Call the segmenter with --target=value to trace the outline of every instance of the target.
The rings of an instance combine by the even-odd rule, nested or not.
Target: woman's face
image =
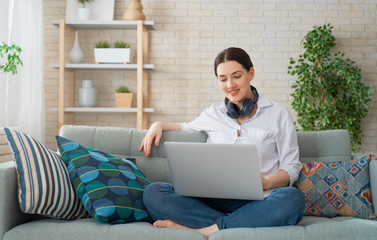
[[[240,64],[236,61],[228,61],[221,63],[217,66],[217,70],[218,82],[221,89],[225,95],[230,101],[234,103],[239,107],[241,107],[243,102],[246,98],[253,98],[253,94],[250,87],[250,83],[254,76],[254,70],[252,67],[249,72]]]

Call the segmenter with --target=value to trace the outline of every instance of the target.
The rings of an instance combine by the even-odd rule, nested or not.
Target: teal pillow
[[[70,220],[83,218],[89,215],[78,198],[72,185],[65,165],[59,155],[49,149],[43,144],[26,134],[10,128],[4,128],[16,165],[18,182],[18,198],[21,211],[25,213],[42,215],[54,218]]]
[[[351,216],[368,219],[373,213],[373,208],[370,181],[369,172],[369,163],[372,155],[367,155],[357,158],[350,161],[326,162],[316,162],[304,163],[298,179],[295,184],[304,194],[306,201],[306,207],[304,215],[329,217],[342,216]]]
[[[82,145],[74,141],[59,136],[55,136],[58,148],[63,160],[67,165],[70,178],[79,197],[90,215],[98,221],[104,223],[127,223],[137,221],[149,221],[149,216],[143,204],[142,199],[144,188],[150,182],[132,161],[132,159],[118,158],[111,155]]]

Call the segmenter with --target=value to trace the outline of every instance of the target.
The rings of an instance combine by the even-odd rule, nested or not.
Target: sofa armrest
[[[3,239],[4,235],[7,231],[15,226],[31,220],[37,218],[37,216],[22,213],[19,207],[17,193],[17,179],[15,165],[13,161],[8,162],[0,164],[0,239]]]
[[[377,213],[377,159],[372,159],[370,163],[370,169],[369,167],[370,173],[371,190],[372,194],[372,200],[374,208],[374,212]]]

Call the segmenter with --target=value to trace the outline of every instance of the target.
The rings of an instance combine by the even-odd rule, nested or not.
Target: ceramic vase
[[[95,107],[97,103],[97,90],[98,89],[94,88],[93,82],[90,80],[83,80],[82,83],[82,88],[80,88],[79,93],[79,105],[82,107]]]
[[[80,47],[79,44],[78,36],[78,32],[76,29],[75,34],[75,40],[74,45],[70,52],[69,56],[72,63],[81,63],[83,59],[83,52]]]
[[[86,8],[78,8],[78,19],[81,21],[85,21],[90,20],[90,9]]]
[[[130,0],[126,7],[126,9],[123,15],[123,19],[126,20],[145,20],[146,18],[146,17],[143,12],[143,7],[141,1],[142,0]]]

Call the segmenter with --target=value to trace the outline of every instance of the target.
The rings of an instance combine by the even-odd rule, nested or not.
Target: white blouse
[[[297,136],[293,121],[289,112],[283,105],[260,95],[257,105],[257,110],[253,117],[239,125],[236,120],[229,117],[226,112],[226,108],[224,103],[220,103],[214,104],[204,110],[198,118],[191,122],[187,123],[180,123],[181,129],[185,131],[191,130],[204,131],[208,136],[207,143],[233,143],[237,144],[250,143],[255,144],[257,148],[262,176],[268,176],[273,174],[280,170],[284,170],[289,174],[291,186],[297,180],[301,168],[301,164],[299,160],[299,151],[297,141]]]

